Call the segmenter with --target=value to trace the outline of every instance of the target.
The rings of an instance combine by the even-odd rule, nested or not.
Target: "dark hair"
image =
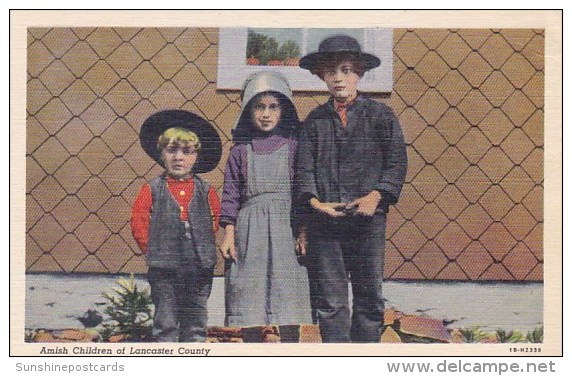
[[[233,140],[236,143],[249,143],[255,136],[263,134],[265,135],[278,134],[288,138],[297,137],[298,128],[300,123],[297,112],[292,102],[284,95],[278,92],[272,91],[266,91],[256,95],[249,101],[241,115],[236,127],[232,132]],[[252,121],[252,108],[257,99],[264,95],[271,95],[277,98],[281,109],[281,117],[275,129],[270,132],[261,133],[255,126]]]
[[[358,55],[354,53],[350,52],[335,52],[319,58],[314,66],[311,70],[311,73],[318,75],[320,79],[324,80],[324,76],[323,71],[328,68],[335,67],[344,61],[348,61],[352,63],[354,71],[360,78],[364,75],[366,70],[365,65]]]

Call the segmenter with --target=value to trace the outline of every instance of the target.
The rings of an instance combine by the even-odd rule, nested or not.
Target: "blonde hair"
[[[183,128],[179,127],[174,127],[166,130],[162,133],[158,140],[157,147],[158,151],[162,152],[164,148],[171,144],[190,146],[194,147],[195,151],[199,152],[201,148],[201,144],[198,136],[193,132]]]

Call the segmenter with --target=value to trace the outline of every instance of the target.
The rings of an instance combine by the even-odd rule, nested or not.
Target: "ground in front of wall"
[[[426,282],[405,282],[387,281],[384,285],[384,295],[386,299],[386,310],[383,335],[380,341],[389,343],[398,342],[467,342],[467,334],[472,339],[476,332],[479,342],[496,342],[495,332],[501,329],[507,332],[518,331],[525,334],[543,326],[543,283],[481,283],[459,282],[444,283]],[[25,325],[29,334],[28,340],[41,342],[86,341],[99,341],[100,337],[94,329],[86,331],[79,319],[89,310],[103,312],[106,302],[101,293],[112,291],[118,276],[110,275],[27,274],[26,279],[26,300]],[[255,330],[244,331],[240,328],[224,328],[224,278],[215,278],[212,295],[209,300],[209,342],[242,342],[253,333],[258,338]],[[318,328],[313,325],[303,325],[299,328],[297,341],[310,343],[321,342]],[[277,327],[260,327],[261,342],[281,342],[281,337]],[[144,288],[148,286],[144,276],[138,276],[134,279],[139,287]],[[124,341],[126,338],[110,338],[115,341]],[[467,333],[468,328],[475,333]]]

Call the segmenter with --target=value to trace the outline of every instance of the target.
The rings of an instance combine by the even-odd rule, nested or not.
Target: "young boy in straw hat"
[[[312,218],[308,223],[307,251],[314,302],[323,342],[379,342],[383,323],[383,310],[382,287],[386,216],[389,205],[397,203],[406,174],[407,164],[406,148],[400,124],[390,108],[359,93],[357,87],[365,72],[380,65],[380,61],[376,56],[363,52],[355,39],[345,35],[336,35],[322,40],[318,51],[304,56],[300,62],[300,67],[318,75],[326,84],[331,96],[329,100],[312,111],[304,122],[299,140],[296,172],[298,176],[300,203],[310,209]],[[353,305],[351,316],[348,300],[348,283],[352,283]],[[303,241],[300,246],[306,250]]]
[[[158,342],[203,342],[206,338],[207,314],[207,303],[212,287],[213,270],[216,262],[215,232],[217,228],[220,204],[214,188],[195,174],[211,171],[217,166],[221,155],[221,142],[217,132],[207,121],[192,113],[180,110],[165,110],[150,116],[142,126],[140,134],[141,145],[146,153],[165,168],[165,173],[143,186],[133,205],[131,221],[132,234],[145,255],[149,268],[148,275],[155,311],[153,323],[153,339]]]

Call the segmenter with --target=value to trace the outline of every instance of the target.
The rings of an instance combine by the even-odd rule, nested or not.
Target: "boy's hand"
[[[306,254],[307,238],[307,232],[306,228],[301,228],[298,235],[296,240],[296,244],[295,248],[296,252],[299,256],[305,256]]]
[[[341,210],[347,205],[343,203],[322,203],[315,197],[310,200],[310,205],[316,210],[331,217],[343,217],[347,214]]]
[[[361,215],[370,217],[374,215],[377,207],[382,198],[381,192],[374,190],[367,195],[357,199],[353,201],[346,205],[347,210],[355,209],[355,215]]]
[[[228,259],[237,260],[237,255],[235,245],[235,239],[234,235],[235,225],[227,225],[225,228],[225,235],[222,244],[220,248],[220,252],[224,259]]]

